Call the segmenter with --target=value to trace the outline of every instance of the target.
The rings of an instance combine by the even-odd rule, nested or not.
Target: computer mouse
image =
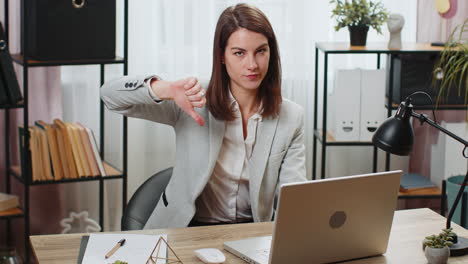
[[[213,248],[204,248],[200,249],[194,250],[195,255],[203,262],[206,263],[216,264],[217,263],[221,263],[225,262],[226,258],[224,254],[219,249]]]

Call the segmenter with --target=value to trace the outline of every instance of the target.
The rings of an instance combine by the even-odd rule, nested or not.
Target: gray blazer
[[[205,121],[205,125],[201,127],[172,101],[155,102],[149,93],[149,88],[144,80],[150,76],[131,77],[125,76],[105,83],[101,89],[101,98],[109,110],[131,117],[140,118],[172,126],[176,134],[176,159],[172,177],[165,190],[164,199],[160,199],[156,207],[145,225],[145,229],[151,229],[187,226],[196,212],[195,201],[201,193],[211,176],[221,147],[225,131],[225,122],[215,119],[209,112],[207,108],[194,108]],[[304,111],[300,106],[284,98],[279,116],[275,118],[265,118],[259,123],[258,134],[251,159],[249,188],[252,213],[255,222],[272,220],[274,199],[282,183],[306,181],[304,134]]]

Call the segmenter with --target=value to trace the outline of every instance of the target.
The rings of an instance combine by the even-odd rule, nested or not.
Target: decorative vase
[[[434,248],[427,246],[425,248],[425,252],[426,260],[427,258],[429,264],[446,264],[450,255],[450,249],[446,246],[443,248]]]
[[[350,33],[350,40],[351,46],[365,46],[366,44],[367,35],[369,28],[369,26],[366,26],[361,25],[357,26],[348,26],[348,29]]]

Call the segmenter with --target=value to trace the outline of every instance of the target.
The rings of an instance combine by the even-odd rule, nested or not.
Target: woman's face
[[[231,34],[227,42],[223,58],[227,72],[230,78],[230,85],[231,91],[236,90],[252,91],[257,89],[267,74],[268,70],[270,55],[270,51],[267,38],[262,34],[251,31],[244,28],[241,28]]]

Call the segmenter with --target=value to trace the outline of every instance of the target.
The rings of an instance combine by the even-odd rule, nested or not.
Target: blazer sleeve
[[[111,111],[130,117],[139,118],[173,126],[174,126],[180,116],[180,109],[172,100],[164,100],[160,101],[155,99],[150,92],[150,88],[146,81],[152,78],[156,78],[156,76],[140,76],[136,77],[124,76],[104,83],[100,90],[100,96],[107,108]]]
[[[296,128],[290,144],[286,151],[285,155],[282,162],[279,175],[279,182],[278,186],[277,193],[278,194],[280,186],[285,183],[299,182],[306,181],[305,155],[304,134],[304,112],[302,108],[298,108],[297,120],[296,124],[297,124]]]

